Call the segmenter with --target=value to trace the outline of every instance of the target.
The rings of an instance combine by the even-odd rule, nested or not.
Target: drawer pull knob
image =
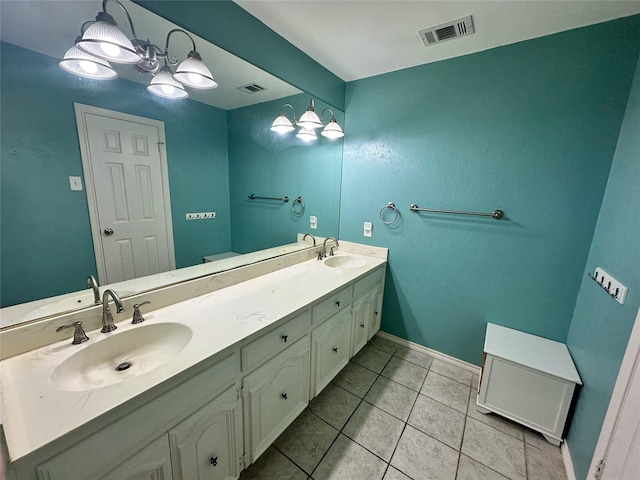
[[[218,457],[211,457],[210,462],[210,463],[213,467],[217,467]]]
[[[335,303],[337,307],[338,306],[339,308],[340,304],[340,301],[336,301]]]
[[[361,322],[360,327],[365,328],[365,324],[363,322],[362,324]]]
[[[287,400],[287,393],[282,393],[281,396],[282,399]]]
[[[281,337],[284,343],[285,342],[286,344],[288,337],[288,335],[282,335]]]
[[[377,316],[378,315],[378,311],[375,311],[374,314],[375,315]]]
[[[336,353],[338,352],[338,348],[336,347],[335,346],[332,350]]]

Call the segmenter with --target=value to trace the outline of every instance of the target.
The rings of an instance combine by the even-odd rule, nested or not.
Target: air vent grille
[[[251,94],[257,93],[266,90],[266,88],[256,83],[252,83],[238,87],[238,89],[246,93]]]
[[[433,27],[422,30],[418,32],[425,46],[429,46],[436,43],[457,38],[462,36],[466,36],[475,33],[472,16],[469,16]]]

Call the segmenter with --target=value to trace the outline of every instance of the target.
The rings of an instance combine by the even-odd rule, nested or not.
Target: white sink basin
[[[359,268],[365,266],[366,262],[363,258],[346,255],[342,255],[340,256],[330,257],[324,260],[324,264],[329,267],[336,268],[348,269],[352,269]]]
[[[92,344],[78,346],[79,350],[61,362],[53,371],[51,379],[56,388],[67,391],[86,391],[111,385],[145,373],[168,361],[182,350],[191,340],[193,332],[188,326],[177,323],[159,323],[157,324],[144,324],[120,333],[116,332]]]

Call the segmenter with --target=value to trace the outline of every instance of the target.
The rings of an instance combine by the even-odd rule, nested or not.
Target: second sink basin
[[[69,391],[84,391],[108,386],[145,373],[161,365],[183,350],[192,338],[192,331],[188,326],[178,323],[159,323],[142,325],[119,333],[117,332],[94,343],[85,346],[62,361],[53,371],[51,380],[58,389]]]
[[[333,268],[352,269],[361,267],[366,264],[365,259],[358,257],[346,255],[342,255],[338,256],[329,257],[324,260],[325,265]]]

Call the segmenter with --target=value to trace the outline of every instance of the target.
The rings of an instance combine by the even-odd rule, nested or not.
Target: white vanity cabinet
[[[149,401],[140,400],[138,408],[110,423],[105,418],[103,426],[96,426],[96,432],[38,465],[35,470],[28,465],[16,465],[16,471],[11,473],[16,480],[29,480],[35,477],[39,480],[171,480],[177,471],[176,479],[219,478],[237,478],[237,474],[233,477],[214,477],[181,476],[174,463],[172,470],[171,455],[179,459],[178,467],[193,468],[187,462],[200,452],[196,448],[202,448],[198,441],[195,446],[176,443],[183,440],[184,435],[201,416],[202,412],[209,413],[209,423],[215,424],[220,414],[232,404],[236,405],[233,420],[229,419],[224,431],[220,427],[217,431],[229,436],[224,440],[235,446],[237,437],[242,435],[238,413],[238,389],[233,385],[239,372],[237,354],[232,354],[207,369]],[[167,432],[179,433],[171,445]],[[235,463],[235,473],[239,472],[239,457]],[[47,457],[46,447],[41,454]],[[212,430],[205,432],[211,437]]]
[[[351,354],[355,355],[375,333],[380,327],[382,300],[384,284],[384,270],[378,269],[366,277],[358,281],[354,286],[353,317],[353,334],[352,350]]]
[[[348,363],[350,356],[350,350],[352,323],[351,309],[343,309],[312,331],[312,356],[313,360],[312,391],[312,396],[318,395],[324,388]]]
[[[309,400],[309,386],[310,354],[309,335],[305,336],[293,344],[244,378],[242,382],[242,394],[244,401],[245,445],[246,465],[255,461],[306,407]]]
[[[311,274],[319,270],[320,285],[314,277],[307,278],[306,301],[290,302],[286,295],[289,278],[283,275],[278,288],[265,293],[257,289],[256,299],[265,303],[258,306],[246,301],[252,296],[243,294],[236,303],[221,303],[216,310],[201,303],[220,301],[221,295],[199,300],[194,309],[197,319],[188,319],[203,326],[194,336],[208,353],[186,369],[118,403],[109,401],[103,410],[92,410],[92,417],[67,432],[15,459],[8,467],[7,480],[233,480],[262,454],[307,406],[311,397],[318,395],[379,328],[385,269],[383,261],[372,264],[367,273],[333,271],[319,262],[312,264]],[[207,337],[211,313],[222,310],[228,317],[211,320],[224,330],[234,331],[233,341]],[[180,314],[182,306],[168,307],[166,315]],[[88,391],[82,401],[104,392]],[[277,316],[268,314],[277,305]],[[299,281],[301,277],[297,269],[293,278]],[[115,396],[116,387],[105,392]],[[75,402],[81,410],[85,403]],[[320,292],[312,295],[317,285]],[[215,343],[217,350],[208,350]]]
[[[231,480],[237,478],[240,473],[241,453],[242,449],[241,438],[241,404],[236,386],[234,385],[207,405],[183,421],[168,433],[173,469],[173,480]]]

